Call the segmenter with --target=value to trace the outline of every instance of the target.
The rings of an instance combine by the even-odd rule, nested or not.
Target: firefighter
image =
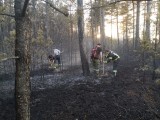
[[[110,50],[106,49],[104,52],[104,61],[102,61],[106,64],[112,62],[113,62],[113,72],[116,77],[117,73],[117,68],[119,63],[120,57],[118,54]]]
[[[101,44],[99,43],[95,46],[96,47],[92,49],[91,54],[91,60],[94,71],[95,72],[97,73],[95,74],[99,76],[99,69],[100,65],[99,67],[100,63],[102,63],[102,51]]]

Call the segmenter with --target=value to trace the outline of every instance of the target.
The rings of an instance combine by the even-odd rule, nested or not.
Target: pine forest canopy
[[[126,62],[126,64],[131,60],[138,63],[139,67],[138,69],[145,75],[145,71],[152,71],[153,79],[155,79],[157,69],[160,69],[160,15],[160,3],[158,0],[148,1],[135,0],[131,1],[113,0],[39,0],[1,0],[0,5],[0,75],[4,74],[6,75],[15,73],[15,78],[16,120],[30,120],[30,99],[31,93],[30,76],[31,72],[38,70],[43,70],[38,74],[41,74],[41,79],[44,79],[43,69],[48,69],[48,56],[53,53],[53,49],[56,48],[64,51],[62,55],[62,67],[66,69],[76,65],[81,65],[83,74],[84,76],[88,76],[90,73],[89,65],[90,61],[90,50],[98,43],[102,43],[102,50],[107,49],[115,50],[121,56],[121,60]]]
[[[119,43],[127,38],[134,47],[137,39],[143,40],[147,34],[148,31],[151,36],[147,37],[151,42],[155,42],[155,39],[159,39],[159,34],[157,34],[159,31],[158,27],[159,13],[159,0],[147,1],[138,1],[104,0],[85,0],[83,4],[84,26],[84,36],[85,40],[90,37],[92,40],[91,42],[98,43],[96,42],[107,43],[111,49],[113,45],[116,48],[117,41]],[[31,50],[35,49],[35,56],[41,58],[42,52],[44,56],[49,54],[52,50],[53,46],[59,47],[61,49],[65,49],[70,55],[71,53],[70,45],[71,47],[73,39],[77,47],[79,43],[76,41],[77,27],[77,0],[30,0],[27,12],[31,20],[32,24],[32,42]],[[1,53],[5,53],[11,57],[14,56],[13,48],[14,44],[15,33],[14,16],[14,0],[6,0],[0,2],[1,25]],[[89,49],[92,45],[90,42],[87,49]],[[67,40],[68,45],[64,44]],[[72,49],[74,50],[78,48],[76,47]],[[83,42],[88,42],[87,40]],[[150,26],[149,28],[146,26]]]

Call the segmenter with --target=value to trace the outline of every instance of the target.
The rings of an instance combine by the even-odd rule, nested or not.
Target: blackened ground
[[[123,66],[123,63],[119,69],[117,77],[113,78],[113,76],[109,74],[108,76],[103,76],[100,78],[94,78],[92,75],[84,78],[81,74],[80,67],[73,68],[62,72],[64,73],[55,73],[44,71],[45,75],[47,73],[55,75],[59,74],[60,78],[56,77],[51,78],[50,77],[51,81],[58,80],[59,84],[53,85],[49,87],[43,82],[38,82],[34,84],[40,84],[41,88],[39,87],[32,89],[31,102],[31,120],[160,120],[160,96],[159,87],[155,85],[150,75],[142,76],[143,74],[138,71],[134,70],[135,66],[131,65],[131,64]],[[0,120],[15,120],[15,110],[14,98],[13,97],[6,99],[0,99]],[[65,84],[60,84],[60,81],[65,81]],[[50,83],[53,84],[53,82]]]

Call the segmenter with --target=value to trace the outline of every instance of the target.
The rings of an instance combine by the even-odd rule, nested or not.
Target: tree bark
[[[46,13],[44,21],[44,27],[45,25],[44,30],[44,34],[45,32],[44,37],[46,41],[48,39],[49,27],[49,17],[48,12],[49,8],[48,10],[48,3],[47,5],[48,1],[49,0],[46,0],[45,11]]]
[[[112,32],[113,20],[113,8],[111,6],[111,35],[110,42],[111,40],[111,45],[110,49],[113,49],[113,45]]]
[[[89,68],[89,64],[86,57],[84,50],[83,39],[83,30],[84,32],[83,25],[83,9],[82,11],[83,0],[77,0],[78,8],[77,7],[78,17],[78,34],[79,40],[80,54],[82,66],[83,75],[86,76],[88,76],[90,73]]]
[[[126,30],[126,35],[125,39],[126,38],[125,44],[125,48],[126,58],[127,63],[128,61],[128,56],[129,46],[129,42],[128,38],[129,40],[128,35],[128,23],[129,11],[130,10],[127,10],[126,21],[126,28],[125,26]],[[127,7],[128,5],[129,7],[129,4],[127,0]],[[128,7],[129,8],[128,9],[130,8]]]
[[[15,0],[15,13],[16,31],[15,50],[15,56],[17,56],[20,58],[16,59],[16,68],[15,89],[16,107],[16,120],[30,120],[30,47],[31,34],[30,30],[31,26],[29,18],[27,17],[22,4],[27,3],[23,0]],[[25,6],[27,6],[27,5],[23,5]],[[23,13],[22,11],[23,9]]]
[[[159,32],[159,41],[156,42],[159,44],[160,44],[160,1],[158,4],[158,20],[159,18],[158,24],[159,28],[158,26],[159,30],[158,28]]]
[[[136,23],[136,34],[135,43],[135,47],[133,48],[137,49],[139,45],[139,38],[140,40],[139,34],[139,30],[140,16],[140,1],[137,1],[137,10]]]
[[[33,30],[33,36],[35,40],[37,37],[37,31],[36,33],[37,28],[36,15],[36,0],[32,0],[33,7],[32,10],[33,22],[32,26]]]
[[[143,25],[143,40],[147,39],[146,38],[146,33],[145,29],[146,23],[146,8],[144,6],[144,13],[143,18],[144,16]],[[146,5],[146,2],[145,3]]]
[[[134,16],[135,10],[135,5],[134,1],[132,1],[133,7],[133,43],[132,48],[134,48],[135,42],[135,14]]]
[[[102,47],[103,50],[104,48],[105,34],[104,29],[105,25],[104,27],[104,8],[102,6],[100,9],[100,30],[101,42],[103,46]],[[104,0],[101,0],[101,4],[103,5],[104,4]]]
[[[157,49],[157,37],[158,33],[157,35],[158,31],[158,19],[159,15],[157,14],[156,27],[155,41],[154,47],[153,60],[153,69],[152,80],[155,80],[156,78],[156,74],[155,70],[156,70],[158,66],[156,64],[157,55],[156,57]]]
[[[119,33],[119,17],[118,19],[119,13],[118,6],[117,4],[116,11],[117,15],[116,16],[117,28],[117,38],[118,46],[118,50],[120,50],[120,46]]]
[[[146,23],[146,37],[147,41],[150,41],[150,23],[151,9],[151,1],[147,1],[147,10]]]
[[[93,18],[93,10],[91,9],[91,34],[93,43],[92,47],[96,46],[95,45],[94,35],[94,31]],[[92,4],[92,0],[90,0],[91,7],[94,6]]]

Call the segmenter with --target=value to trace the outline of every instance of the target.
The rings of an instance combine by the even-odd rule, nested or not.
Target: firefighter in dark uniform
[[[107,63],[108,63],[112,61],[113,63],[113,72],[116,77],[117,71],[117,69],[120,58],[120,56],[116,53],[110,50],[106,49],[104,53],[104,61],[102,62]]]

